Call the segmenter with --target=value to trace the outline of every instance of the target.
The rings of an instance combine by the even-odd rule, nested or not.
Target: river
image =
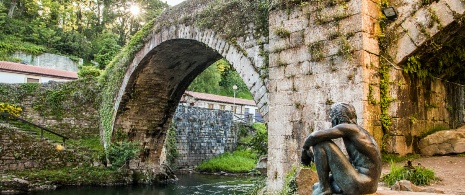
[[[142,185],[142,184],[123,186],[65,186],[53,191],[47,191],[32,193],[35,195],[184,195],[199,194],[212,195],[216,194],[220,195],[237,194],[235,195],[246,194],[250,194],[255,187],[255,183],[261,180],[261,178],[255,177],[246,177],[224,176],[211,175],[191,174],[186,175],[178,175],[178,182],[164,185]]]

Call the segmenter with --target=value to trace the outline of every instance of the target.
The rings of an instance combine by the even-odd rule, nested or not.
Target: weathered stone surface
[[[419,145],[422,154],[430,156],[435,155],[441,155],[452,154],[465,153],[465,129],[460,129],[458,130],[450,130],[440,131],[430,135],[420,140]]]
[[[311,195],[312,193],[312,188],[315,183],[318,182],[318,178],[317,173],[310,168],[299,168],[298,172],[296,174],[296,181],[298,188],[298,192],[296,192],[300,195]]]
[[[46,53],[35,56],[29,54],[21,53],[23,52],[18,52],[13,55],[15,58],[19,58],[23,62],[30,65],[48,68],[55,69],[70,71],[74,72],[78,72],[78,66],[80,66],[83,64],[83,60],[81,59],[80,58],[78,62],[75,62],[69,58],[65,56],[62,56],[54,54]]]
[[[401,181],[397,181],[391,188],[392,190],[401,191],[408,191],[417,192],[421,192],[422,190],[421,188],[411,183],[410,181],[406,180],[399,180]]]
[[[237,138],[236,129],[233,125],[233,117],[231,112],[222,110],[214,110],[203,108],[184,106],[178,106],[175,115],[173,119],[176,130],[177,148],[180,156],[176,159],[176,165],[180,168],[193,168],[203,161],[214,157],[228,151],[232,151],[236,148]]]

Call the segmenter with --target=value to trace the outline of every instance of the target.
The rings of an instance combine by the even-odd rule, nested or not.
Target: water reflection
[[[254,183],[260,180],[262,178],[252,177],[241,177],[221,176],[207,175],[192,174],[188,175],[178,175],[179,181],[173,184],[159,185],[142,185],[120,186],[89,186],[79,187],[69,186],[58,189],[55,191],[33,193],[37,195],[56,195],[60,194],[73,195],[172,195],[195,194],[201,195],[204,194],[213,195],[218,194],[250,194],[250,192],[254,187]]]

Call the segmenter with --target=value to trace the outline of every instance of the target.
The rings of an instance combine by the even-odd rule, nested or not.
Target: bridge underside
[[[165,140],[166,131],[174,114],[177,105],[183,93],[196,76],[214,62],[222,57],[215,51],[201,43],[194,40],[177,39],[164,42],[156,47],[150,52],[145,57],[139,64],[129,80],[121,102],[115,122],[115,127],[113,133],[113,139],[125,139],[138,142],[143,150],[139,154],[139,162],[131,162],[132,169],[151,170],[159,172],[161,164],[164,160],[163,147]]]

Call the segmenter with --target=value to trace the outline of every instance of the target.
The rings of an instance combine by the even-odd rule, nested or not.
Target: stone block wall
[[[269,21],[270,74],[269,121],[268,125],[269,135],[267,186],[269,191],[273,192],[281,189],[286,175],[290,170],[292,166],[298,166],[300,161],[300,152],[305,139],[311,132],[331,127],[329,109],[332,104],[338,102],[345,102],[354,105],[358,116],[358,123],[374,135],[377,140],[381,140],[382,136],[381,124],[379,122],[380,107],[369,103],[368,96],[370,89],[375,90],[375,96],[379,96],[379,83],[380,79],[378,75],[379,59],[379,50],[376,32],[379,13],[379,2],[368,0],[352,0],[348,1],[311,1],[297,4],[283,3],[270,12]]]
[[[98,112],[99,90],[97,87],[96,82],[92,81],[79,80],[70,82],[51,82],[43,84],[4,84],[0,83],[0,102],[2,102],[19,105],[23,110],[20,117],[29,121],[47,128],[70,138],[77,139],[84,137],[99,135],[99,117]]]
[[[17,171],[28,170],[53,169],[68,166],[75,166],[80,163],[85,162],[84,158],[77,156],[72,152],[66,150],[58,151],[55,146],[36,136],[28,134],[6,124],[0,124],[0,174],[6,171],[10,171],[19,170]]]
[[[452,83],[437,79],[433,79],[429,81],[421,81],[416,79],[400,70],[392,68],[390,72],[390,85],[391,91],[390,95],[393,100],[390,105],[389,110],[389,114],[392,118],[392,125],[388,132],[385,148],[387,152],[396,153],[403,155],[411,153],[419,153],[418,141],[420,136],[432,129],[451,129],[456,128],[464,123],[464,86],[454,83]]]
[[[176,163],[179,168],[192,168],[199,164],[203,161],[224,153],[233,147],[237,141],[236,132],[233,128],[233,116],[230,111],[218,110],[213,110],[204,108],[184,106],[178,106],[174,118],[173,118],[176,130],[177,148],[178,148],[179,156]]]

